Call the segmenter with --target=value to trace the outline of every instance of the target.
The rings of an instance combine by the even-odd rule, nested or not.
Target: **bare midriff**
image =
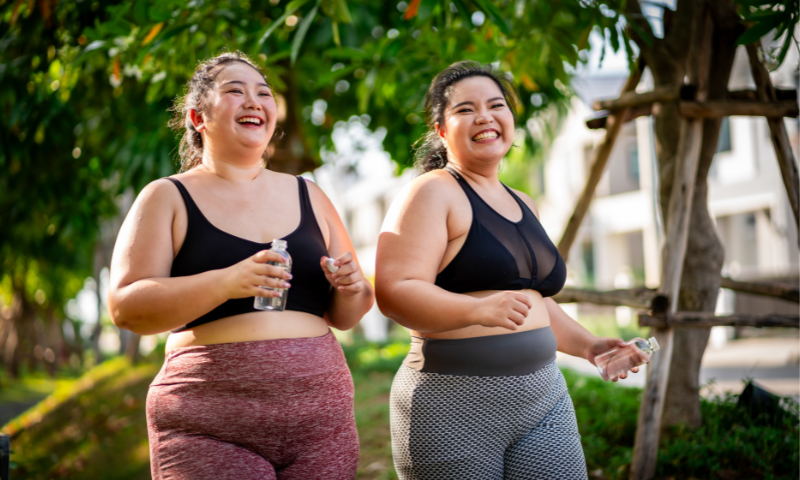
[[[527,289],[518,291],[528,296],[531,301],[532,305],[524,322],[522,325],[518,325],[516,331],[501,327],[488,327],[480,325],[474,325],[458,329],[443,332],[431,333],[421,333],[416,331],[412,331],[412,335],[430,338],[447,339],[455,339],[499,335],[515,333],[546,327],[550,325],[549,315],[543,298],[539,292],[534,290]],[[478,298],[483,298],[499,292],[495,290],[487,290],[489,291],[470,292],[464,294],[466,295]]]
[[[291,311],[276,312],[266,311],[246,313],[216,320],[193,328],[169,335],[166,346],[167,352],[175,348],[191,346],[291,338],[319,337],[328,333],[328,323],[322,318],[305,312]]]

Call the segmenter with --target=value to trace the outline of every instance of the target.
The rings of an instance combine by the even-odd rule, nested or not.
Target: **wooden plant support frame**
[[[629,478],[633,480],[650,480],[655,474],[663,408],[673,349],[674,328],[705,328],[715,326],[800,327],[800,315],[743,315],[717,316],[712,312],[677,312],[680,282],[688,240],[688,231],[702,138],[702,119],[735,115],[763,116],[767,119],[774,148],[796,223],[800,228],[800,184],[797,167],[782,117],[798,117],[797,91],[776,89],[771,84],[767,70],[758,59],[756,44],[746,46],[757,90],[728,91],[727,100],[707,102],[706,97],[711,50],[710,17],[705,14],[703,28],[693,30],[703,33],[700,46],[693,52],[689,73],[689,85],[659,87],[644,93],[634,92],[645,66],[642,59],[631,74],[618,99],[596,101],[593,106],[597,110],[607,109],[607,114],[586,121],[589,128],[606,128],[605,137],[595,149],[586,182],[558,245],[558,250],[566,261],[612,150],[622,124],[637,117],[649,115],[662,103],[676,102],[682,118],[681,124],[682,134],[678,151],[666,225],[667,246],[659,291],[644,288],[601,292],[567,287],[554,298],[559,302],[585,302],[609,305],[624,305],[647,310],[639,314],[640,326],[650,326],[661,347],[660,353],[651,359],[639,415],[633,457]],[[798,303],[800,295],[799,289],[778,284],[744,282],[722,277],[720,287],[753,294],[770,296]]]

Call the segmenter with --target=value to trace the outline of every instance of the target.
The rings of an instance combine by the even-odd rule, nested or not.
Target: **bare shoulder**
[[[435,208],[438,206],[448,207],[458,200],[460,196],[465,196],[454,177],[446,171],[439,169],[422,174],[409,183],[398,195],[398,200],[405,204],[419,203],[431,208]]]
[[[321,188],[313,181],[303,178],[309,194],[312,204],[316,204],[325,205],[331,204],[331,201]]]
[[[176,186],[166,178],[162,178],[153,181],[146,185],[138,195],[136,202],[140,204],[149,204],[153,203],[162,204],[173,204],[182,201],[180,193]]]
[[[526,193],[513,188],[509,187],[530,209],[538,219],[539,213],[536,204],[532,198]]]

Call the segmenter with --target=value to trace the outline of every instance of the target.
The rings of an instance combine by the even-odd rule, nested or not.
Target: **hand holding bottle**
[[[291,275],[285,269],[275,266],[274,262],[282,261],[282,257],[270,250],[263,250],[225,269],[225,277],[221,285],[228,299],[244,298],[253,296],[268,297],[274,297],[279,296],[277,291],[264,289],[259,287],[268,286],[275,288],[288,288]]]
[[[608,351],[594,357],[594,362],[603,379],[607,381],[611,380],[615,381],[619,378],[625,378],[628,371],[638,371],[637,367],[643,364],[649,363],[652,354],[660,348],[654,336],[647,340],[640,338],[635,338],[616,347]]]
[[[275,286],[268,284],[261,284],[260,287],[265,290],[269,291],[274,295],[265,297],[256,295],[254,301],[254,308],[258,310],[283,311],[286,304],[288,289],[291,285],[287,282],[282,282]],[[284,278],[291,277],[292,260],[290,255],[287,250],[287,241],[280,239],[274,239],[272,242],[272,248],[266,253],[269,257],[266,263],[274,269],[283,271]]]

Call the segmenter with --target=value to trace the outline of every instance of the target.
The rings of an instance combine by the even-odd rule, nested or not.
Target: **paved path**
[[[800,341],[796,338],[753,338],[729,341],[717,349],[709,345],[704,355],[700,377],[701,385],[705,385],[713,378],[714,384],[703,388],[704,395],[726,392],[740,393],[743,388],[742,378],[751,378],[762,387],[777,394],[786,396],[790,395],[800,400]],[[595,368],[585,360],[559,353],[557,357],[557,365],[571,368],[587,375],[599,375]],[[643,387],[645,378],[644,370],[617,383],[621,385]]]

